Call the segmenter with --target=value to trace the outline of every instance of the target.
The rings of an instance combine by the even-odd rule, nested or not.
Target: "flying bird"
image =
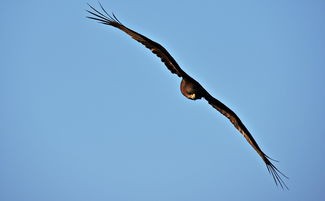
[[[92,15],[86,17],[97,21],[103,24],[107,25],[112,26],[124,32],[153,52],[154,54],[158,56],[168,69],[182,79],[180,85],[180,90],[183,95],[189,99],[194,100],[203,98],[214,108],[230,120],[230,121],[234,126],[245,138],[248,142],[255,150],[263,160],[269,172],[272,176],[276,184],[284,188],[288,189],[282,177],[287,178],[271,161],[271,160],[276,161],[266,155],[261,149],[256,142],[251,134],[239,118],[231,109],[208,93],[201,85],[200,83],[195,80],[182,70],[175,60],[163,46],[141,34],[136,32],[122,24],[112,12],[112,15],[108,14],[101,4],[99,2],[102,12],[99,11],[90,5],[88,4],[91,9],[86,11]]]

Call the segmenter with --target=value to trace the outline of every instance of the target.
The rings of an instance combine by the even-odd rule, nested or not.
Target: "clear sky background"
[[[291,190],[285,192],[275,185],[262,160],[226,118],[211,107],[205,100],[191,101],[182,96],[179,90],[180,78],[170,73],[157,57],[148,50],[117,29],[102,25],[86,18],[87,1],[2,0],[0,7],[0,201],[90,201],[112,200],[117,201],[188,201],[237,200],[264,201],[287,200],[298,201],[309,200],[318,201],[325,199],[325,128],[324,123],[325,105],[325,2],[315,0],[239,1],[183,1],[167,0],[161,1],[145,0],[129,1],[101,0],[107,11],[112,12],[126,25],[165,46],[183,69],[200,82],[210,93],[233,109],[246,125],[261,147],[272,158],[280,161],[275,165],[291,179],[285,181]],[[96,1],[89,1],[94,6],[99,7]]]

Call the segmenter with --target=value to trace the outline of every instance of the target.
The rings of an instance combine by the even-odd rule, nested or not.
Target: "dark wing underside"
[[[225,105],[221,102],[210,95],[201,85],[182,70],[179,66],[175,60],[167,51],[164,47],[148,38],[130,29],[125,26],[116,18],[114,14],[110,15],[104,9],[100,3],[101,8],[104,13],[100,12],[90,5],[88,4],[91,9],[86,11],[92,15],[87,17],[94,20],[95,20],[106,25],[109,25],[117,28],[124,32],[130,36],[135,40],[139,42],[149,49],[155,54],[157,55],[170,71],[180,77],[184,78],[198,86],[199,86],[202,95],[208,102],[212,106],[221,113],[228,118],[235,127],[245,138],[249,143],[261,157],[265,163],[269,172],[273,176],[275,183],[283,188],[288,188],[281,177],[281,175],[287,178],[284,174],[279,171],[271,162],[269,157],[265,154],[262,151],[248,130],[241,121],[236,114]]]
[[[166,65],[169,70],[180,77],[184,77],[189,78],[189,77],[179,66],[173,57],[169,54],[165,48],[158,43],[153,41],[150,39],[130,29],[125,26],[116,18],[114,14],[110,15],[106,12],[104,8],[100,5],[102,10],[104,13],[99,12],[99,11],[90,5],[89,5],[92,10],[88,10],[86,11],[93,15],[94,16],[88,16],[88,18],[96,20],[101,23],[115,27],[121,30],[130,36],[135,40],[139,42],[149,49],[160,58],[162,62]]]
[[[209,104],[221,113],[230,120],[230,121],[234,126],[245,138],[248,142],[255,150],[258,153],[265,163],[269,172],[272,176],[276,184],[281,186],[283,188],[289,189],[288,188],[283,180],[281,176],[288,178],[288,177],[278,170],[275,166],[270,160],[273,160],[265,154],[260,148],[256,142],[253,137],[245,126],[241,121],[237,115],[229,108],[221,102],[210,95],[207,91],[202,88],[203,93],[204,95],[203,97],[207,100]]]

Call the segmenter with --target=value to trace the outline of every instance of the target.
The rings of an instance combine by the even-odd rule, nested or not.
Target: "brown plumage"
[[[203,98],[207,100],[209,104],[230,120],[230,121],[235,127],[245,138],[248,142],[255,150],[264,161],[268,170],[272,176],[276,184],[281,186],[283,188],[288,188],[283,180],[281,176],[288,178],[274,166],[270,160],[271,160],[260,148],[248,130],[239,118],[234,112],[221,102],[212,96],[195,80],[182,70],[175,60],[168,52],[165,48],[158,43],[132,30],[125,26],[118,20],[114,14],[110,15],[108,14],[101,4],[99,5],[104,13],[100,12],[90,5],[91,10],[86,11],[92,15],[87,17],[94,20],[95,20],[106,25],[109,25],[117,28],[124,32],[130,36],[135,40],[139,42],[149,49],[161,59],[161,60],[172,73],[182,78],[180,88],[183,95],[191,100],[195,100]]]

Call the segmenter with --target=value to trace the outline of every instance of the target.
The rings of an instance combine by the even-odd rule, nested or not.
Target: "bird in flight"
[[[263,160],[269,172],[272,176],[276,184],[284,188],[288,189],[282,177],[287,178],[271,161],[272,159],[265,154],[258,145],[248,130],[239,118],[231,109],[208,93],[199,83],[182,70],[175,60],[163,46],[156,42],[150,39],[145,36],[140,34],[125,26],[119,21],[112,12],[112,15],[108,14],[101,4],[99,2],[102,12],[96,9],[92,6],[88,4],[91,9],[86,11],[92,15],[86,17],[95,20],[106,25],[112,26],[124,32],[130,36],[135,40],[142,44],[160,58],[161,60],[172,73],[177,75],[178,77],[182,78],[180,85],[180,90],[183,95],[189,99],[194,100],[204,98],[211,106],[217,110],[226,117],[227,117],[234,126],[245,138],[248,142],[255,150]]]

